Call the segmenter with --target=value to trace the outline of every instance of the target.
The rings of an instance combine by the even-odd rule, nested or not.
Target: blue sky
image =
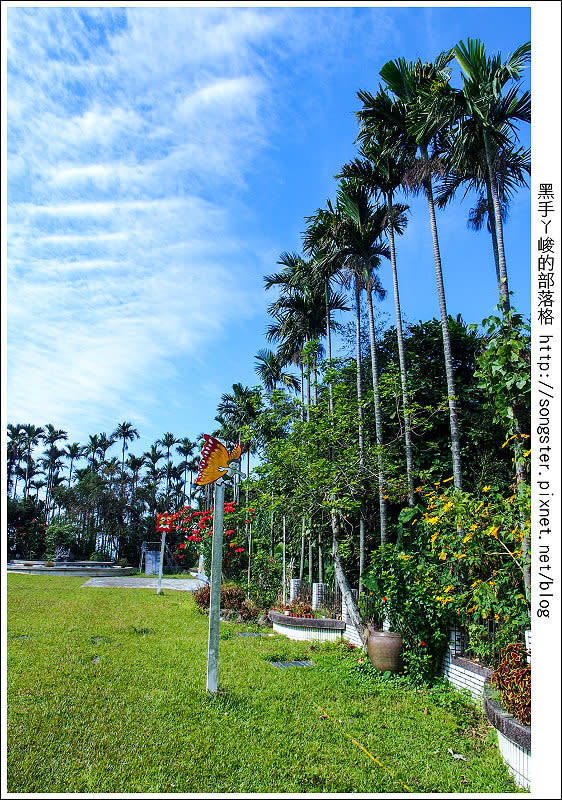
[[[113,430],[122,420],[132,421],[143,436],[131,449],[138,453],[168,430],[181,437],[212,430],[218,399],[234,382],[255,385],[254,354],[264,345],[271,296],[263,291],[263,275],[273,271],[281,251],[299,251],[305,218],[335,194],[334,174],[355,152],[357,89],[377,90],[380,67],[392,57],[432,59],[440,51],[470,36],[483,39],[488,51],[510,52],[530,37],[530,9],[503,5],[499,7],[321,7],[147,8],[11,7],[7,9],[8,167],[8,421],[63,427],[72,441],[86,442],[89,433]],[[469,202],[457,203],[437,216],[449,313],[477,323],[491,312],[497,299],[489,236],[466,229]],[[397,245],[401,299],[405,319],[414,321],[438,315],[426,204],[413,197],[407,233]],[[515,306],[527,315],[530,307],[530,265],[529,196],[522,190],[513,203],[506,231],[506,253]],[[388,266],[380,277],[389,294],[381,309],[394,314]],[[522,144],[530,143],[530,131],[522,130]]]

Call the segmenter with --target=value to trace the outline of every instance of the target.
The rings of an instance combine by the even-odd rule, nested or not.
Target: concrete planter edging
[[[491,685],[488,680],[484,686],[483,701],[484,711],[489,721],[497,733],[499,749],[503,759],[518,786],[526,789],[530,789],[531,759],[531,727],[521,723],[503,710],[497,701],[493,699]]]
[[[314,618],[292,617],[273,611],[269,611],[268,616],[271,622],[286,626],[294,627],[311,628],[338,630],[342,631],[345,630],[346,625],[344,621],[327,618]]]
[[[499,731],[508,739],[526,751],[531,751],[531,727],[523,724],[503,710],[498,702],[493,699],[491,684],[487,681],[484,687],[483,703],[485,712],[488,719],[495,729]]]

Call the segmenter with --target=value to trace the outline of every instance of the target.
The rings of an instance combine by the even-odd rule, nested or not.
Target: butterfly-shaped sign
[[[217,439],[209,435],[203,434],[204,444],[202,450],[198,473],[195,483],[199,485],[205,485],[214,482],[219,478],[227,474],[229,462],[237,460],[240,458],[243,452],[243,447],[238,443],[230,453],[229,453],[224,445]]]

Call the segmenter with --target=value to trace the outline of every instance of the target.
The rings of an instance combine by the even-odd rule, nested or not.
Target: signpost
[[[160,554],[159,569],[158,573],[157,588],[157,594],[161,594],[161,588],[163,568],[164,557],[165,549],[165,544],[166,532],[163,528],[162,532]]]
[[[199,485],[215,483],[210,592],[208,655],[206,689],[209,694],[216,694],[218,687],[218,669],[221,583],[224,516],[224,478],[234,475],[238,470],[233,462],[238,462],[242,453],[242,448],[238,444],[230,454],[219,440],[205,434],[198,474],[195,482]]]
[[[208,693],[213,694],[217,692],[218,682],[218,657],[219,643],[220,609],[223,533],[224,507],[224,480],[220,478],[215,482],[213,527],[212,542],[212,554],[210,588],[209,630],[208,639],[208,656],[206,689]]]

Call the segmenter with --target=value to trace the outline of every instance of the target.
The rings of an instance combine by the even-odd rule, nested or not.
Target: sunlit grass
[[[207,618],[198,611],[189,593],[168,591],[158,597],[153,589],[80,588],[84,577],[8,575],[8,788],[10,792],[135,792],[403,792],[405,783],[413,792],[517,792],[480,716],[453,692],[420,692],[399,684],[373,679],[366,664],[358,664],[358,655],[335,645],[292,642],[279,636],[239,637],[232,634],[251,628],[241,625],[223,624],[220,648],[219,695],[212,699],[205,695]],[[273,657],[283,660],[311,658],[316,667],[280,670],[270,666]],[[353,737],[381,763],[375,762],[352,741]],[[452,759],[448,747],[468,760]]]

